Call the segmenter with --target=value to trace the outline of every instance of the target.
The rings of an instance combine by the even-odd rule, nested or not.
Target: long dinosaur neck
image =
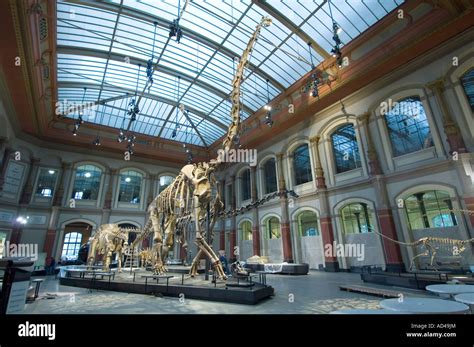
[[[270,25],[270,19],[266,17],[263,17],[260,23],[256,27],[256,29],[249,41],[246,48],[243,52],[236,70],[232,84],[233,88],[231,95],[232,108],[231,111],[232,122],[228,130],[227,135],[223,143],[223,150],[226,151],[230,150],[235,139],[239,132],[240,124],[240,88],[242,81],[245,66],[247,65],[251,53],[260,33],[262,27]]]

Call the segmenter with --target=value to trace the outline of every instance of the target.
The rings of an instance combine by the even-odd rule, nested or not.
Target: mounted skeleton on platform
[[[173,246],[176,237],[186,249],[185,235],[188,224],[193,221],[196,230],[195,243],[198,247],[198,251],[192,263],[190,275],[196,276],[200,259],[204,255],[210,260],[219,279],[227,279],[218,257],[206,240],[206,232],[205,223],[209,217],[209,230],[211,238],[213,227],[222,210],[223,206],[218,193],[217,184],[214,174],[221,163],[219,158],[208,162],[203,162],[184,166],[174,181],[153,200],[148,209],[149,219],[142,233],[131,245],[133,250],[149,233],[153,232],[153,244],[154,272],[160,274],[165,272],[164,260],[168,254],[169,248]],[[243,79],[244,69],[248,63],[252,50],[263,27],[270,26],[271,20],[265,16],[258,25],[241,57],[232,83],[233,89],[231,95],[232,108],[231,112],[232,122],[223,143],[223,151],[229,151],[235,142],[238,142],[238,136],[240,129],[240,86]],[[209,205],[210,211],[206,211]]]
[[[87,265],[91,266],[95,264],[97,255],[103,255],[103,271],[109,271],[112,256],[115,252],[118,262],[118,271],[121,272],[122,259],[123,255],[128,246],[129,233],[138,231],[136,229],[126,228],[122,228],[117,224],[105,224],[100,226],[96,233],[91,237],[87,261]]]
[[[429,265],[437,270],[434,266],[434,261],[440,249],[448,250],[449,253],[455,256],[459,256],[468,249],[469,245],[474,243],[474,238],[462,240],[444,237],[434,237],[432,236],[424,237],[412,242],[404,242],[393,239],[375,230],[375,228],[371,228],[371,230],[380,236],[400,245],[416,248],[421,247],[421,252],[414,256],[411,260],[409,271],[413,269],[416,260],[421,257],[429,256],[430,260]],[[450,210],[450,212],[459,212],[466,213],[470,215],[474,214],[474,211],[464,210]]]

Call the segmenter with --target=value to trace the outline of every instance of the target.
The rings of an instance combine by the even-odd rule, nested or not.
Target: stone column
[[[103,208],[109,210],[112,208],[113,202],[113,193],[114,189],[117,189],[118,183],[118,170],[116,169],[108,169],[106,173],[108,177],[108,182],[106,186],[106,192],[104,201]]]
[[[22,230],[21,226],[17,225],[15,225],[12,230],[9,242],[11,246],[13,244],[17,245],[21,242]]]
[[[230,238],[230,262],[235,262],[237,259],[235,253],[235,247],[237,246],[236,235],[236,217],[234,214],[231,218],[231,227],[229,236]],[[230,178],[231,184],[231,200],[230,202],[232,210],[236,210],[236,194],[235,187],[236,181],[235,176],[231,176]]]
[[[399,272],[404,270],[404,265],[399,244],[396,243],[388,239],[388,238],[399,241],[396,231],[393,213],[391,208],[385,181],[382,176],[377,176],[372,180],[372,184],[375,190],[377,213],[377,217],[379,221],[380,231],[383,235],[387,236],[387,238],[381,237],[386,263],[386,267],[387,271]]]
[[[31,158],[30,161],[30,167],[26,181],[26,183],[23,189],[20,201],[20,204],[29,204],[30,201],[32,196],[35,181],[38,171],[38,166],[40,159],[36,158]]]
[[[3,190],[3,187],[5,179],[6,172],[8,165],[9,160],[12,158],[14,151],[11,147],[6,147],[3,155],[2,162],[0,170],[0,194]]]
[[[259,218],[258,207],[254,207],[252,210],[252,229],[253,251],[252,255],[256,255],[260,256],[260,252],[261,246],[260,241],[259,222]],[[251,199],[253,204],[258,200],[257,181],[257,166],[251,166]]]
[[[328,193],[326,188],[320,188],[318,192],[320,203],[321,214],[320,217],[321,233],[323,244],[323,250],[325,251],[327,245],[330,245],[332,250],[333,248],[335,239],[334,236],[334,230],[329,205]],[[324,251],[325,271],[330,272],[335,272],[339,271],[339,265],[337,257],[333,256],[334,252],[327,254]]]
[[[444,81],[441,79],[428,83],[426,86],[433,91],[437,103],[441,111],[443,119],[443,126],[450,148],[450,153],[456,152],[459,153],[463,153],[467,152],[465,144],[458,126],[452,116],[450,112],[449,107],[444,95]]]
[[[222,217],[220,222],[219,243],[219,250],[224,250],[225,252],[225,228],[226,218]],[[219,192],[221,199],[221,200],[224,205],[224,209],[227,210],[228,208],[225,199],[225,179],[223,179],[219,181]]]
[[[315,166],[315,171],[314,175],[316,180],[316,184],[317,188],[326,188],[324,173],[321,162],[319,151],[319,146],[320,136],[317,135],[310,139],[311,147],[315,163],[314,168]]]
[[[160,176],[151,174],[149,175],[148,176],[149,184],[147,198],[147,206],[152,202],[155,197],[154,189],[155,183],[159,178],[159,177]]]
[[[61,164],[61,171],[59,175],[59,179],[58,188],[55,192],[53,200],[53,206],[62,206],[64,197],[64,192],[68,189],[65,185],[65,181],[66,173],[69,172],[72,166],[71,163],[63,162]]]
[[[367,112],[359,116],[359,119],[362,124],[362,126],[366,135],[367,145],[367,153],[368,161],[370,172],[369,172],[371,176],[381,175],[382,171],[380,166],[380,162],[374,145],[372,135],[370,129],[370,119],[371,113]]]
[[[53,206],[51,212],[50,221],[49,219],[48,227],[44,241],[43,252],[47,253],[47,256],[52,256],[53,254],[54,243],[56,238],[56,227],[59,215],[59,207],[57,206]],[[86,241],[88,240],[83,240]]]
[[[291,236],[291,230],[289,217],[288,204],[288,200],[286,192],[286,185],[283,170],[283,160],[284,154],[279,152],[276,156],[277,160],[277,167],[279,167],[279,181],[280,197],[281,219],[281,230],[282,238],[283,254],[284,262],[293,263],[293,254]]]

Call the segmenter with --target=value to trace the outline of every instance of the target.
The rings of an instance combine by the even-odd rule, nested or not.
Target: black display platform
[[[249,287],[241,287],[226,286],[224,281],[218,281],[216,286],[208,281],[198,278],[184,280],[184,284],[181,284],[182,279],[182,275],[178,274],[174,274],[174,280],[167,285],[165,280],[161,283],[157,284],[150,278],[146,284],[144,279],[137,275],[135,282],[130,278],[126,278],[122,275],[118,276],[110,281],[106,278],[102,280],[98,279],[73,277],[60,277],[60,285],[87,288],[94,290],[106,290],[130,293],[159,295],[175,297],[180,297],[182,293],[185,298],[234,303],[253,305],[264,299],[274,295],[274,288],[270,286],[254,282],[253,286]]]
[[[282,267],[281,271],[277,272],[272,273],[281,274],[300,275],[304,275],[308,274],[309,270],[309,264],[304,263],[300,264],[292,263],[288,263],[290,264],[283,264]],[[265,265],[263,264],[250,263],[246,263],[245,267],[250,269],[253,271],[264,271],[265,269]]]
[[[425,289],[426,286],[434,284],[444,284],[449,281],[454,277],[459,276],[458,272],[451,273],[440,271],[423,271],[406,273],[408,272],[392,272],[374,271],[361,272],[361,279],[365,282],[392,286],[396,286],[415,289]],[[468,273],[464,275],[472,277],[473,273]]]

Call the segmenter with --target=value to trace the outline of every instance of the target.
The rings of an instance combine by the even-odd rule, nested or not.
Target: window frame
[[[104,181],[107,173],[106,169],[101,165],[94,162],[79,162],[74,165],[72,170],[70,183],[69,184],[68,200],[66,202],[67,205],[71,199],[74,199],[76,205],[88,206],[92,206],[99,207],[101,204],[103,196]],[[94,166],[101,171],[99,186],[97,194],[97,199],[95,200],[75,199],[73,196],[75,185],[76,177],[76,173],[79,167],[88,165]]]
[[[142,209],[144,205],[145,195],[146,178],[147,176],[144,171],[134,168],[124,168],[119,171],[117,179],[116,192],[115,203],[116,207],[120,208],[135,209]],[[140,179],[139,199],[138,203],[133,203],[124,201],[120,201],[121,190],[122,182],[121,183],[122,176],[130,172],[137,173],[137,176],[141,176]]]
[[[311,154],[310,145],[306,142],[302,142],[304,143],[299,143],[294,146],[291,150],[291,169],[293,181],[293,185],[296,186],[301,186],[314,182],[313,171],[312,157]],[[308,158],[309,168],[309,173],[310,179],[307,181],[298,183],[296,172],[297,172],[296,167],[295,153],[296,151],[306,145]]]
[[[332,157],[334,168],[335,175],[339,174],[343,174],[355,170],[362,168],[361,150],[359,145],[358,136],[354,123],[348,122],[346,123],[340,124],[332,129],[329,135],[330,143],[332,151]],[[353,140],[357,150],[357,155],[353,155],[354,160],[353,160],[355,167],[350,168],[346,170],[339,171],[338,162],[336,155],[334,140],[335,135],[339,130],[343,128],[347,128],[348,127],[352,127],[354,134],[355,139]]]
[[[32,201],[36,203],[43,203],[52,204],[56,192],[59,187],[58,186],[58,179],[60,174],[62,174],[60,169],[52,167],[40,166],[37,173],[33,191],[33,199]],[[55,179],[54,184],[52,189],[52,193],[50,197],[42,196],[43,195],[38,195],[37,191],[40,181],[41,175],[41,171],[43,170],[47,171],[54,170],[55,172]]]

